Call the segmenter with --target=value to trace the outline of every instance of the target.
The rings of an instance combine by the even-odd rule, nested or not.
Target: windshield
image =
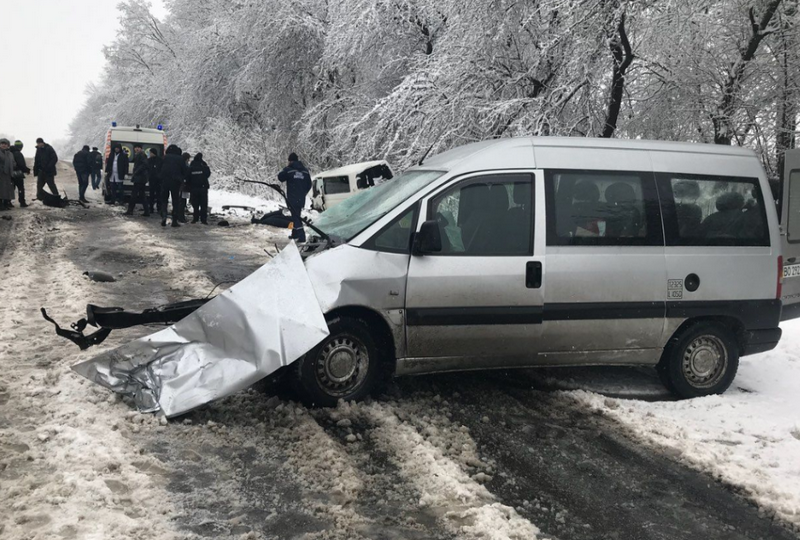
[[[391,180],[360,192],[320,214],[313,224],[327,234],[338,237],[347,241],[372,224],[402,203],[422,188],[437,178],[443,175],[444,171],[433,171],[415,170],[407,172]]]

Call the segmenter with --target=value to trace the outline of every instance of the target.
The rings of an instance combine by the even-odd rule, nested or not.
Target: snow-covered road
[[[793,439],[790,406],[796,411],[797,340],[788,339],[782,350],[745,361],[735,389],[724,396],[687,402],[663,401],[650,373],[634,370],[534,370],[505,373],[455,374],[399,380],[380,400],[328,410],[308,410],[286,398],[251,389],[170,423],[132,411],[127,404],[69,371],[69,365],[96,354],[99,349],[83,352],[55,335],[37,311],[43,305],[61,323],[76,319],[87,302],[136,308],[205,295],[219,282],[239,280],[266,261],[266,253],[285,243],[285,232],[249,224],[248,216],[230,216],[232,228],[192,226],[162,230],[156,218],[124,217],[119,207],[49,209],[37,204],[0,222],[2,305],[0,311],[0,536],[13,539],[56,538],[497,538],[655,538],[795,538],[780,523],[800,513],[795,493],[781,482],[797,473],[798,440]],[[115,331],[101,349],[107,349],[153,330]],[[106,270],[119,278],[115,283],[92,283],[81,274],[87,270]],[[759,503],[761,510],[731,492],[729,483]],[[606,398],[606,395],[644,394],[647,399]],[[707,476],[681,464],[680,460],[711,473]],[[597,385],[612,378],[617,382],[611,389]],[[593,385],[607,394],[589,392]]]

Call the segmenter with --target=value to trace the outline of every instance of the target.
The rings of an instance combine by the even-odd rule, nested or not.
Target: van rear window
[[[659,177],[659,185],[665,205],[665,219],[667,245],[722,246],[769,246],[769,234],[763,196],[757,178],[750,178],[684,175],[661,173]]]

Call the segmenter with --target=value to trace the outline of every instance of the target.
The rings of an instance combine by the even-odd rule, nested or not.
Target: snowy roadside
[[[565,396],[617,420],[634,439],[653,445],[690,466],[733,486],[758,505],[760,514],[781,520],[800,532],[800,320],[783,323],[783,338],[775,350],[741,359],[738,374],[731,388],[723,395],[676,402],[652,402],[630,399],[613,399],[585,390],[567,392]]]
[[[38,312],[41,305],[63,313],[99,294],[65,254],[82,233],[78,223],[49,219],[50,211],[43,209],[35,213],[15,213],[13,227],[2,232],[12,236],[3,255],[2,277],[4,301],[0,311],[0,331],[3,337],[0,380],[0,533],[6,538],[84,538],[123,539],[138,537],[178,538],[170,519],[175,512],[165,488],[159,461],[148,455],[128,437],[144,424],[152,424],[154,429],[163,429],[157,417],[135,418],[126,408],[113,405],[118,398],[71,373],[70,365],[86,354],[67,349]]]

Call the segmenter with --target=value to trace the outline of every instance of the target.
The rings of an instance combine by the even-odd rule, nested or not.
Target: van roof
[[[314,178],[325,176],[348,176],[359,173],[366,169],[383,164],[388,165],[387,161],[379,160],[374,161],[369,161],[352,164],[318,173],[314,175]]]
[[[503,166],[503,157],[513,152],[517,154],[530,152],[530,166],[545,165],[535,163],[536,149],[563,149],[567,148],[584,149],[596,149],[650,151],[755,157],[755,152],[749,149],[735,146],[683,142],[578,137],[518,137],[488,140],[464,145],[426,159],[422,165],[414,168],[447,170],[475,168],[475,159],[484,163],[488,160],[498,165]]]

